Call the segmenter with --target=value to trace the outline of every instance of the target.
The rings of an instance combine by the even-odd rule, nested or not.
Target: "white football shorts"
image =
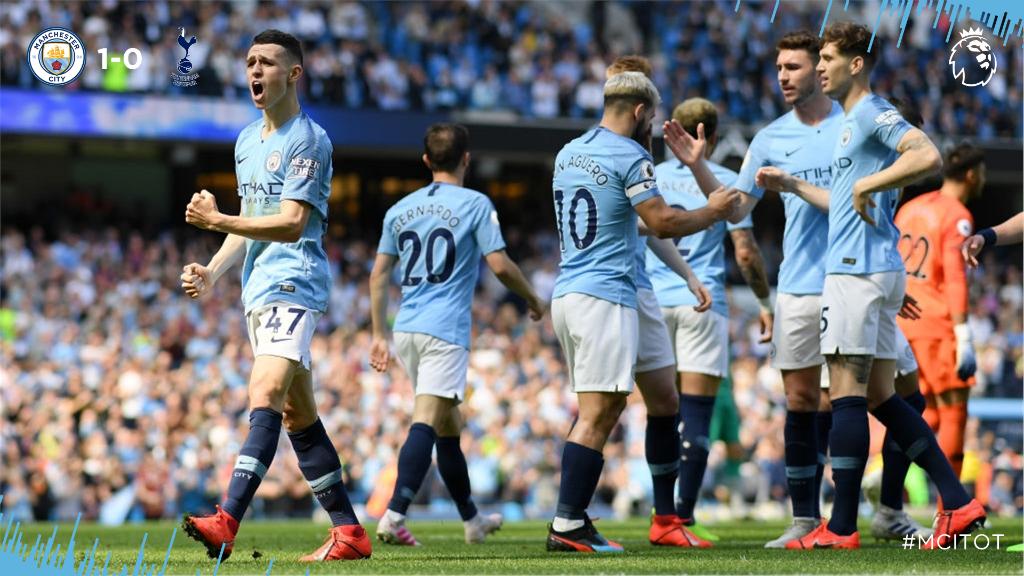
[[[834,354],[853,355],[867,355],[882,359],[894,360],[898,358],[896,337],[897,329],[895,318],[902,305],[906,282],[905,273],[901,270],[863,275],[841,274],[826,274],[821,304],[821,353],[825,356]]]
[[[463,347],[424,333],[394,332],[396,353],[413,383],[416,396],[423,394],[452,399],[458,402],[464,401],[469,357],[469,351]]]
[[[798,295],[777,293],[775,310],[772,342],[770,352],[773,367],[782,370],[795,370],[823,365],[825,359],[821,354],[821,296],[816,294]]]
[[[662,309],[675,352],[677,371],[705,374],[722,378],[727,375],[729,360],[729,333],[728,318],[712,310],[701,313],[694,310],[692,304]]]
[[[639,328],[638,355],[635,369],[638,374],[676,365],[676,362],[669,333],[655,294],[652,290],[644,289],[638,289],[637,294],[638,305],[637,309]]]
[[[635,309],[581,293],[571,293],[552,300],[551,311],[554,330],[564,352],[569,376],[574,392],[599,392],[630,393],[634,387],[634,370],[637,359],[638,335],[638,315]]]
[[[277,301],[252,310],[246,316],[246,320],[249,337],[254,356],[268,355],[286,358],[300,363],[306,370],[310,370],[311,362],[310,345],[320,316],[319,312],[289,302]]]

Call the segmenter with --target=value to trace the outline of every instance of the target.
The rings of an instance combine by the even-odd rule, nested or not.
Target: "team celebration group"
[[[464,523],[467,544],[479,543],[502,526],[502,515],[477,512],[460,442],[471,329],[471,307],[482,258],[500,281],[525,301],[533,321],[551,317],[579,406],[563,449],[557,508],[545,541],[549,551],[615,553],[624,547],[598,532],[586,513],[604,467],[602,450],[635,386],[647,409],[645,450],[655,497],[649,536],[651,545],[708,548],[716,538],[693,517],[707,463],[716,395],[729,369],[728,316],[725,287],[725,236],[731,237],[740,270],[760,302],[761,336],[783,378],[786,394],[785,461],[793,524],[766,548],[858,548],[857,513],[869,445],[869,411],[886,427],[881,497],[870,531],[878,538],[922,537],[923,547],[937,547],[984,524],[985,510],[959,483],[967,398],[975,363],[969,328],[965,269],[984,246],[1020,241],[1021,217],[976,234],[965,202],[985,186],[984,157],[979,149],[964,142],[943,155],[914,122],[914,112],[871,92],[870,30],[860,25],[839,22],[819,36],[805,31],[790,32],[775,46],[779,88],[791,110],[757,132],[738,174],[709,160],[717,142],[718,111],[714,103],[698,97],[679,102],[663,127],[669,158],[656,166],[652,156],[652,123],[662,103],[645,57],[622,56],[607,69],[601,122],[564,146],[555,159],[551,193],[562,262],[550,303],[541,298],[506,252],[498,214],[486,195],[462,186],[471,159],[468,130],[457,124],[433,124],[424,137],[423,162],[433,175],[431,184],[407,195],[387,211],[370,280],[372,328],[371,367],[382,372],[399,360],[416,386],[412,422],[399,456],[394,492],[376,529],[377,539],[390,545],[421,545],[406,525],[407,512],[434,460]],[[202,298],[233,265],[241,263],[244,312],[254,359],[248,387],[250,425],[221,505],[209,516],[185,515],[184,528],[214,558],[229,558],[245,512],[274,457],[282,427],[293,446],[303,475],[333,524],[326,542],[301,560],[320,561],[370,558],[372,546],[345,490],[340,459],[317,414],[309,344],[329,298],[330,269],[321,239],[327,226],[333,147],[325,131],[301,110],[295,86],[304,72],[301,44],[290,34],[268,29],[255,37],[245,59],[250,98],[263,117],[244,128],[234,146],[241,214],[225,215],[207,191],[194,194],[184,214],[188,224],[227,235],[207,264],[185,264],[180,283],[190,298]],[[774,305],[749,215],[767,190],[780,193],[785,209],[782,262]],[[927,472],[941,497],[933,526],[924,528],[903,511],[903,479],[912,461]],[[941,170],[943,187],[909,201],[896,213],[902,187]],[[825,462],[831,462],[835,499],[830,519],[821,518],[820,491]],[[389,285],[401,285],[402,302],[392,326],[387,319]]]

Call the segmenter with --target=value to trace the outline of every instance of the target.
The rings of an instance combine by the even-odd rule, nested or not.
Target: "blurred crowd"
[[[79,33],[88,47],[107,47],[112,56],[134,46],[144,52],[140,68],[132,70],[111,62],[106,72],[96,65],[87,66],[78,88],[116,92],[177,93],[188,91],[234,99],[249,97],[242,57],[256,32],[273,27],[296,34],[304,43],[306,73],[300,89],[302,100],[345,107],[390,110],[466,110],[502,112],[527,117],[593,117],[601,111],[604,67],[619,54],[649,54],[667,107],[687,97],[702,96],[718,103],[727,120],[759,124],[769,122],[785,111],[775,80],[774,44],[783,33],[801,28],[820,30],[825,1],[785,2],[770,22],[774,2],[744,1],[738,12],[735,0],[665,2],[579,1],[305,2],[230,1],[65,2],[24,0],[0,4],[0,85],[28,87],[38,86],[25,61],[26,46],[44,26],[64,26]],[[976,138],[1021,137],[1021,70],[1019,38],[1006,45],[992,37],[998,72],[986,87],[964,88],[952,75],[947,61],[959,29],[945,42],[950,23],[944,15],[933,30],[933,11],[912,17],[898,47],[899,15],[890,10],[882,19],[873,49],[879,52],[873,87],[880,93],[910,101],[923,113],[926,132]],[[170,77],[184,53],[176,41],[181,29],[198,40],[187,53],[200,86],[187,88],[172,86]],[[879,2],[832,9],[831,21],[878,22]]]
[[[2,235],[2,281],[0,285],[0,415],[2,422],[0,481],[5,519],[97,519],[108,522],[174,517],[184,511],[205,511],[220,501],[248,426],[246,383],[253,359],[243,323],[238,272],[225,274],[209,298],[191,302],[178,287],[182,264],[207,261],[218,247],[216,235],[179,230],[144,239],[139,233],[97,229],[50,236],[39,227],[23,232],[9,227]],[[561,446],[577,408],[549,319],[531,323],[519,303],[485,270],[474,302],[472,347],[467,398],[462,407],[469,425],[462,436],[475,496],[484,507],[501,507],[509,517],[547,517],[556,503]],[[369,300],[367,281],[376,243],[369,239],[328,239],[327,250],[335,270],[328,311],[311,346],[319,411],[342,459],[348,488],[365,515],[382,512],[393,485],[397,455],[409,424],[414,392],[400,365],[381,375],[368,368]],[[732,382],[741,418],[741,445],[747,461],[730,478],[723,445],[714,447],[701,512],[713,510],[765,510],[781,515],[786,508],[782,434],[785,412],[780,374],[767,364],[767,347],[757,343],[756,319],[739,305],[746,287],[731,287]],[[1020,397],[1022,389],[1022,290],[1020,268],[989,256],[971,282],[971,322],[979,352],[977,396]],[[1022,506],[1019,422],[1004,430],[990,422],[971,421],[965,479],[998,515],[1019,515]],[[605,454],[607,460],[595,506],[610,506],[619,516],[648,513],[651,487],[643,450],[644,407],[634,394]],[[284,440],[253,504],[254,517],[309,517],[318,510],[288,442]],[[557,272],[556,239],[549,233],[522,234],[509,230],[510,250],[541,294],[550,295]],[[447,492],[432,474],[416,503],[443,508]],[[390,315],[393,319],[400,296],[394,286]]]

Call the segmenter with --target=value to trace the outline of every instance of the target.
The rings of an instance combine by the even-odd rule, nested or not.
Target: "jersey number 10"
[[[578,188],[570,202],[568,226],[573,243],[577,250],[584,250],[595,242],[598,226],[598,215],[596,202],[590,191],[584,188]],[[557,215],[556,221],[558,227],[560,247],[561,251],[565,252],[565,237],[563,228],[564,194],[562,190],[554,190]],[[587,215],[585,232],[581,238],[578,232],[576,222],[576,216],[581,202],[586,204]]]

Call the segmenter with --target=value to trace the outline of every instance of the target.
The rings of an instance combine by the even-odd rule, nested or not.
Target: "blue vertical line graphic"
[[[882,0],[882,2],[876,20],[869,43],[868,50],[869,54],[872,51],[873,45],[882,16],[885,12],[890,0]]]
[[[774,23],[775,19],[781,0],[776,0],[772,13],[770,20],[771,23]]]
[[[821,28],[819,32],[819,37],[823,35],[827,24],[833,1],[834,0],[828,0],[828,4],[827,4],[822,22]]]
[[[897,43],[897,47],[901,46],[902,41],[909,19],[913,6],[913,0],[904,0],[905,4],[900,26],[900,32]]]

